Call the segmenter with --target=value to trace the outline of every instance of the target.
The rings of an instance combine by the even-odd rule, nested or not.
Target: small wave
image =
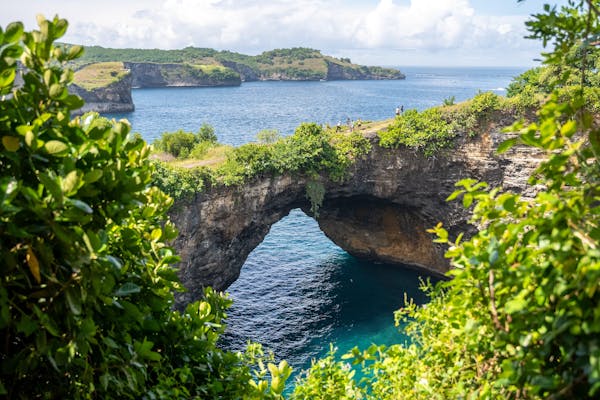
[[[491,90],[495,91],[506,91],[506,88],[500,88],[502,87],[493,89]]]

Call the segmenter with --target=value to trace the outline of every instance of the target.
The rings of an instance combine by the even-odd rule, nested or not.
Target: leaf
[[[73,170],[64,177],[61,182],[61,188],[64,195],[68,196],[75,192],[79,184],[80,180],[77,170]]]
[[[498,154],[502,154],[509,150],[511,148],[518,142],[519,138],[512,138],[501,142],[496,151]]]
[[[49,154],[57,156],[65,155],[67,152],[69,148],[64,142],[56,140],[49,140],[51,141],[46,142],[44,146],[45,149]]]
[[[20,40],[20,39],[23,34],[24,28],[22,22],[14,22],[9,24],[6,28],[4,35],[4,39],[5,43],[14,43]]]
[[[81,313],[81,299],[79,294],[74,292],[76,291],[74,287],[70,287],[65,291],[65,295],[67,302],[67,303],[72,313],[76,315],[80,315]]]
[[[18,137],[10,136],[7,135],[2,137],[2,143],[5,148],[10,152],[15,152],[19,149],[20,145],[20,141]]]
[[[74,45],[69,48],[68,57],[68,59],[71,60],[79,57],[83,54],[84,50],[85,49],[81,46],[77,45]]]
[[[101,178],[103,174],[103,170],[97,169],[95,170],[89,171],[89,172],[85,174],[83,178],[86,183],[91,183],[95,182]]]
[[[38,174],[39,180],[55,199],[59,202],[63,202],[63,194],[60,186],[57,180],[54,176],[44,172]]]
[[[120,288],[115,291],[115,296],[126,296],[132,294],[139,293],[141,290],[140,286],[137,285],[131,282],[126,282],[128,283],[123,284]]]
[[[41,283],[41,278],[39,261],[30,246],[27,250],[26,259],[28,265],[31,273],[38,284]]]
[[[67,203],[71,204],[71,205],[87,214],[92,214],[93,210],[87,203],[77,199],[67,199]]]

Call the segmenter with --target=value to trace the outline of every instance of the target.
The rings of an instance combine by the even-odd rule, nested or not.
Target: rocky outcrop
[[[485,181],[497,186],[502,185],[528,193],[526,186],[527,177],[538,162],[539,157],[528,149],[517,149],[500,157],[494,153],[498,143],[505,138],[497,129],[475,139],[463,138],[459,140],[455,149],[428,159],[412,149],[404,148],[393,150],[380,147],[375,133],[370,136],[373,148],[367,157],[356,162],[346,180],[341,183],[321,179],[327,191],[318,216],[319,226],[329,238],[351,254],[379,261],[409,264],[429,274],[442,274],[450,268],[443,256],[445,249],[433,243],[431,235],[425,231],[441,221],[452,236],[462,232],[471,233],[475,230],[468,222],[469,213],[457,202],[446,202],[446,198],[454,191],[456,182],[464,178],[472,178]],[[180,231],[180,235],[174,244],[182,258],[179,268],[180,278],[189,291],[176,298],[180,305],[200,297],[203,286],[210,285],[222,291],[236,280],[247,256],[264,238],[272,225],[295,208],[310,209],[305,191],[306,177],[286,176],[265,177],[239,187],[216,187],[199,194],[192,201],[176,203],[171,216]]]
[[[135,109],[131,94],[132,74],[128,73],[121,79],[106,86],[90,90],[87,90],[75,84],[69,85],[69,91],[81,97],[85,102],[84,106],[76,112],[83,113],[89,111],[94,111],[102,113],[131,112]]]
[[[221,61],[222,65],[231,69],[237,72],[240,75],[242,83],[243,82],[257,81],[260,80],[259,74],[256,70],[245,64],[240,63],[232,61]]]
[[[125,62],[124,65],[131,71],[133,78],[132,83],[133,87],[139,88],[158,87],[188,87],[239,86],[241,83],[240,75],[231,71],[226,71],[229,73],[206,73],[201,68],[186,64],[166,63],[147,63]]]
[[[400,72],[400,71],[388,68],[372,67],[361,66],[359,67],[353,67],[326,60],[327,68],[327,73],[326,80],[390,80],[405,79],[405,75]]]

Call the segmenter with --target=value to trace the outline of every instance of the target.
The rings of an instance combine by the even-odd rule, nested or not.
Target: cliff
[[[135,107],[131,96],[132,74],[127,72],[115,80],[104,84],[104,86],[90,87],[86,88],[81,84],[74,83],[69,88],[70,92],[79,96],[85,101],[84,106],[77,113],[83,113],[89,111],[94,111],[103,113],[124,112],[133,112]]]
[[[469,213],[457,202],[446,202],[446,198],[454,191],[456,182],[464,178],[473,178],[529,194],[533,189],[526,186],[527,178],[540,159],[530,148],[517,148],[502,156],[495,155],[495,147],[507,137],[495,128],[477,138],[460,137],[454,149],[430,159],[408,148],[388,149],[378,146],[378,138],[374,133],[369,136],[373,149],[364,159],[358,160],[352,168],[347,179],[340,183],[321,178],[327,192],[317,220],[324,233],[343,249],[356,256],[379,261],[408,264],[429,274],[444,274],[450,267],[443,255],[446,249],[434,243],[426,230],[441,221],[452,235],[473,232],[475,228],[468,223]],[[306,213],[310,206],[306,197],[306,177],[285,175],[274,177],[266,177],[238,187],[216,187],[196,195],[196,199],[176,203],[171,216],[181,233],[174,244],[182,258],[179,268],[179,276],[189,291],[177,296],[179,306],[201,296],[201,288],[208,284],[222,291],[236,280],[247,255],[261,243],[271,226],[295,208],[302,208]]]
[[[208,66],[168,63],[153,63],[125,62],[124,66],[130,70],[133,77],[132,83],[133,87],[139,88],[154,87],[190,87],[223,86],[239,86],[241,83],[240,75],[229,68],[216,66]]]

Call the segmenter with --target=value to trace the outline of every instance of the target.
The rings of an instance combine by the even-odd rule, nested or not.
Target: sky
[[[370,65],[401,66],[533,66],[542,49],[540,42],[527,39],[524,23],[531,15],[541,11],[544,2],[561,5],[567,1],[527,0],[519,3],[514,0],[245,0],[17,0],[4,3],[0,17],[0,26],[4,27],[11,21],[22,21],[28,29],[35,29],[36,14],[41,13],[49,18],[57,14],[71,23],[63,42],[122,48],[149,48],[172,49],[193,46],[235,51],[252,55],[276,48],[297,47],[311,47],[333,56],[351,58],[353,62]]]

